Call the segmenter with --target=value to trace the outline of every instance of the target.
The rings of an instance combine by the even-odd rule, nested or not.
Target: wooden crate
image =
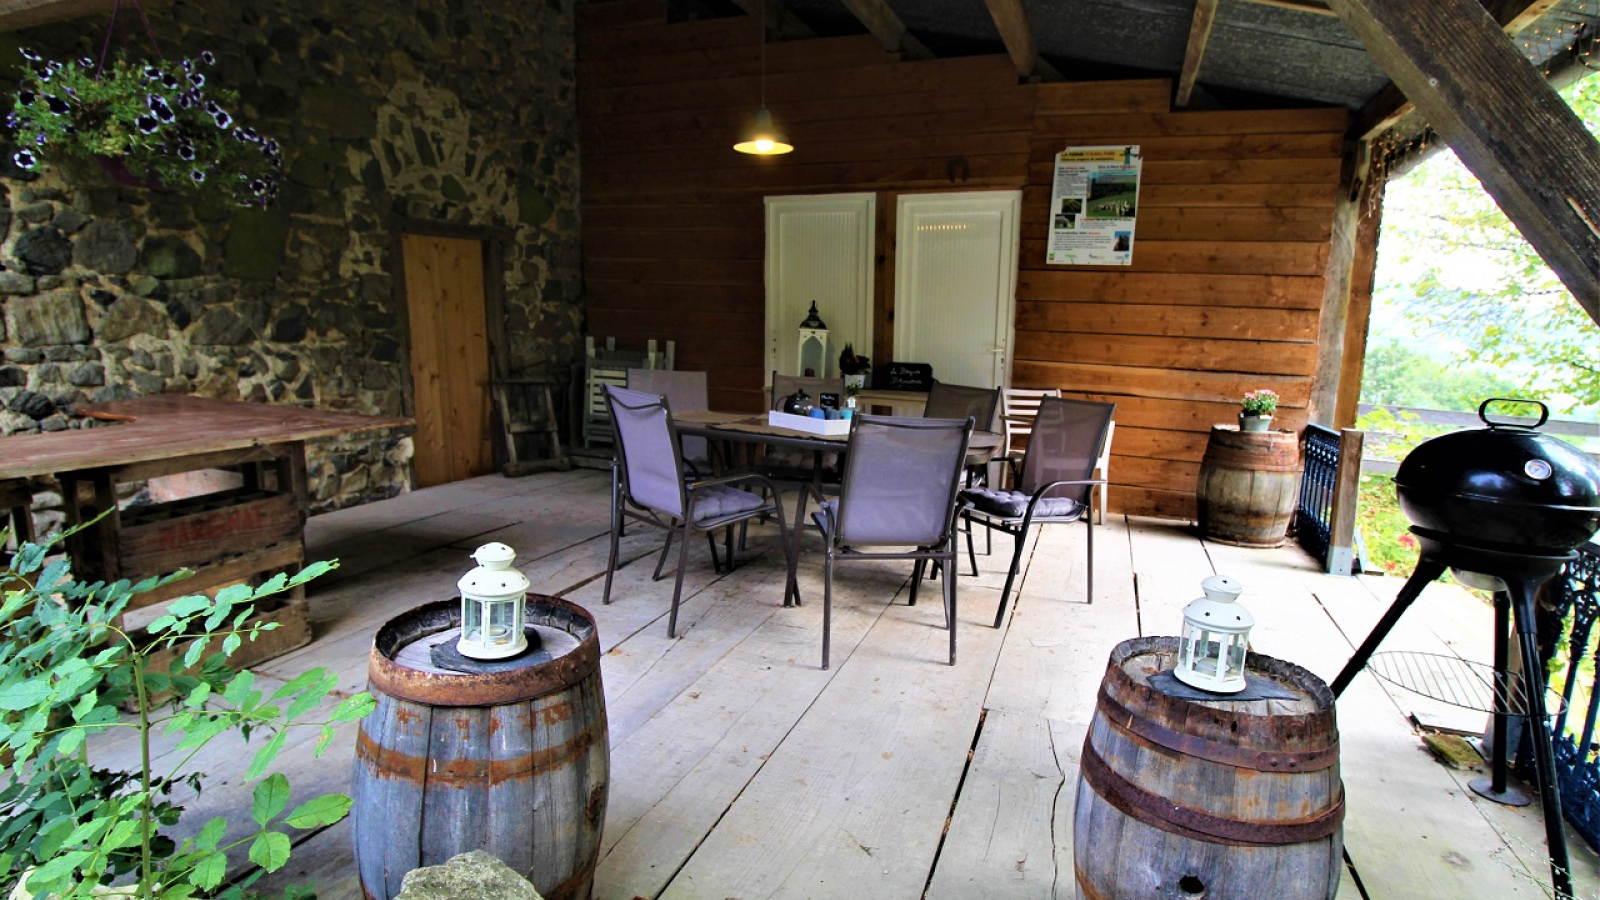
[[[121,466],[111,466],[59,474],[69,525],[102,519],[68,539],[76,576],[90,580],[141,579],[189,568],[193,576],[136,597],[125,612],[122,625],[136,632],[174,598],[194,594],[212,595],[225,586],[244,583],[257,586],[276,573],[297,571],[305,562],[303,530],[306,516],[305,468],[302,443],[292,442],[228,451],[205,453]],[[303,588],[298,586],[260,606],[252,622],[278,622],[280,627],[243,646],[231,661],[237,667],[252,665],[308,643],[311,635]],[[237,473],[238,486],[160,503],[124,508],[118,506],[119,487],[160,477],[215,469]]]

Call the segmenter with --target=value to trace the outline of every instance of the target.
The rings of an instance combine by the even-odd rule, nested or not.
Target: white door
[[[851,343],[860,355],[870,355],[872,342],[875,199],[874,193],[828,195],[767,197],[766,303],[767,379],[774,370],[784,374],[799,375],[798,330],[813,302],[829,331],[829,348],[823,357],[825,369],[816,373],[821,378],[838,376],[837,358],[845,343]]]
[[[1004,386],[1010,369],[1019,236],[1018,227],[1021,193],[1016,191],[902,195],[897,210],[896,277],[894,307],[894,361],[929,363],[938,381],[982,387]]]

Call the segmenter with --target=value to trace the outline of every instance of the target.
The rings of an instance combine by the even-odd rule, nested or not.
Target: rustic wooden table
[[[369,416],[179,395],[162,395],[77,408],[75,412],[111,423],[91,429],[0,438],[0,487],[24,485],[28,479],[52,475],[60,482],[68,527],[94,522],[66,540],[76,577],[92,580],[139,579],[187,568],[195,575],[138,597],[125,615],[125,625],[138,628],[173,597],[211,591],[232,583],[258,582],[276,572],[296,569],[305,562],[303,528],[307,513],[304,440],[411,426],[412,419]],[[247,665],[307,643],[311,638],[302,589],[256,611],[258,620],[280,623],[235,655],[235,665]],[[225,489],[151,505],[119,508],[118,485],[204,469],[231,472]]]

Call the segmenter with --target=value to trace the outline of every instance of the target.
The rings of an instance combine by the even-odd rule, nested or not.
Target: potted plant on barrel
[[[1271,419],[1279,401],[1279,396],[1271,389],[1261,389],[1246,392],[1241,403],[1241,411],[1238,417],[1240,431],[1245,432],[1265,432],[1271,430]]]
[[[840,371],[843,376],[846,392],[852,395],[865,388],[865,381],[870,368],[870,360],[867,356],[856,355],[852,344],[847,343],[841,353],[839,360]]]

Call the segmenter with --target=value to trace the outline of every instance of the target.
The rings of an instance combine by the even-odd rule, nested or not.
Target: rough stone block
[[[128,296],[115,301],[102,316],[96,330],[100,339],[107,342],[123,341],[137,334],[146,334],[165,339],[168,333],[168,317],[148,301],[138,297]]]
[[[30,297],[20,297],[9,301],[6,305],[10,320],[10,332],[13,341],[27,347],[81,343],[89,341],[91,334],[79,294],[73,290],[61,290]]]
[[[397,900],[542,900],[541,896],[527,880],[490,854],[475,850],[451,858],[442,865],[415,869],[405,876]]]

